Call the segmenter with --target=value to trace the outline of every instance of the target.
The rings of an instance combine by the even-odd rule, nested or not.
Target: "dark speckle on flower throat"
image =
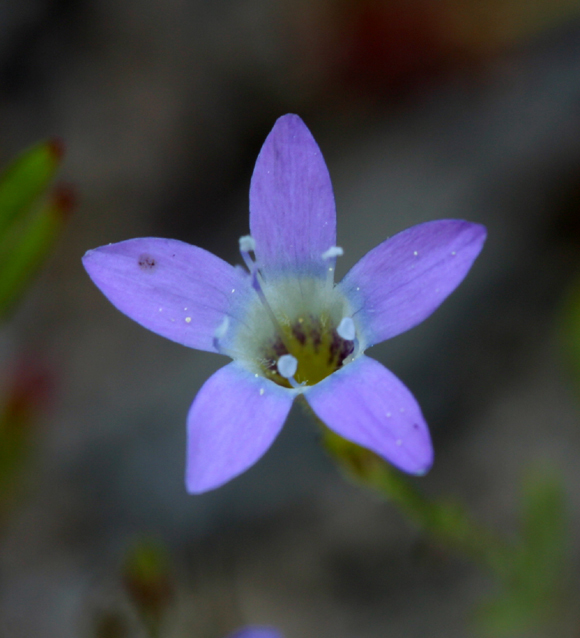
[[[322,380],[340,368],[354,351],[354,342],[345,340],[339,336],[334,325],[329,324],[328,320],[310,316],[300,318],[296,321],[284,326],[283,335],[278,335],[266,345],[262,362],[262,370],[265,375],[279,385],[290,387],[287,379],[281,376],[277,369],[277,361],[284,355],[290,354],[296,358],[298,363],[297,373],[295,377],[297,382],[312,385]]]

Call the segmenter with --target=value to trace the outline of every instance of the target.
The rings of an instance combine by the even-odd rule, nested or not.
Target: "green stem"
[[[474,522],[462,506],[454,503],[430,500],[416,488],[408,478],[373,453],[340,437],[324,427],[324,446],[345,472],[358,483],[376,491],[394,504],[415,524],[424,532],[446,547],[485,566],[499,576],[504,578],[510,571],[509,567],[514,557],[514,549],[509,544],[492,532]]]

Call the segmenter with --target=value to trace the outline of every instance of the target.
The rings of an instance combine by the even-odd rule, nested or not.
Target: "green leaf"
[[[62,145],[56,139],[39,143],[24,152],[11,163],[0,175],[0,238],[2,238],[12,224],[29,214],[30,210],[52,182],[60,165],[63,153]]]
[[[72,196],[68,190],[61,188],[54,191],[47,200],[38,206],[29,217],[12,229],[0,244],[0,318],[4,317],[51,249],[65,222],[72,205]]]
[[[483,631],[485,635],[497,637],[514,638],[525,635],[529,630],[537,625],[536,614],[531,600],[520,592],[509,591],[504,593],[480,608],[477,614],[478,624]]]
[[[530,594],[539,600],[556,595],[562,584],[565,564],[567,531],[564,490],[561,477],[554,470],[547,471],[536,470],[527,477],[524,485],[523,506],[521,524],[522,548],[521,556],[518,562],[518,577]]]

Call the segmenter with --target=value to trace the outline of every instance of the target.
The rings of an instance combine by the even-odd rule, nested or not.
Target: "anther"
[[[326,286],[329,291],[333,288],[334,278],[334,266],[336,257],[342,256],[344,252],[342,248],[337,246],[331,246],[321,255],[322,261],[330,261],[330,265],[327,270],[326,281]]]
[[[288,381],[293,388],[301,388],[300,384],[297,383],[294,376],[296,374],[298,363],[297,359],[293,355],[287,354],[282,356],[278,359],[277,368],[280,375],[288,380]]]
[[[322,254],[322,259],[326,261],[326,260],[334,258],[341,256],[343,256],[344,252],[342,248],[337,246],[332,246]]]
[[[341,321],[337,328],[337,332],[339,336],[343,339],[347,341],[354,341],[356,335],[356,331],[355,327],[354,322],[351,317],[344,317]]]
[[[278,360],[277,365],[278,371],[283,377],[288,379],[292,377],[296,374],[298,363],[297,359],[293,355],[289,354],[286,354],[281,356]]]
[[[255,241],[250,235],[239,237],[239,249],[242,257],[246,266],[251,274],[254,274],[256,269],[255,263],[251,258],[249,253],[255,251]]]
[[[255,251],[255,241],[253,237],[249,235],[245,236],[239,237],[239,246],[240,252],[250,252]]]

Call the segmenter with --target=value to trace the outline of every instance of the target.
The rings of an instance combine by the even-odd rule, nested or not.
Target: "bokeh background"
[[[569,570],[578,585],[580,510],[580,435],[573,318],[580,262],[580,3],[576,0],[115,0],[5,0],[0,3],[0,164],[38,140],[58,135],[67,149],[60,177],[74,187],[78,202],[50,258],[0,332],[3,393],[9,393],[14,377],[22,378],[34,417],[27,421],[28,455],[0,529],[0,635],[10,638],[64,638],[144,636],[122,580],[128,552],[141,537],[154,538],[167,552],[173,596],[163,635],[216,638],[247,622],[275,624],[290,638],[460,637],[479,634],[473,611],[494,592],[494,583],[474,566],[431,544],[390,505],[344,480],[321,448],[316,427],[296,406],[274,447],[252,470],[213,493],[189,497],[184,488],[185,416],[202,382],[224,362],[220,357],[192,351],[149,333],[116,311],[90,282],[79,261],[88,248],[138,236],[164,236],[191,242],[237,263],[237,238],[248,232],[248,187],[256,155],[278,116],[298,112],[318,140],[333,179],[338,215],[339,277],[377,242],[413,224],[440,218],[462,218],[488,226],[488,244],[465,282],[426,323],[370,352],[400,376],[415,393],[431,426],[436,452],[436,466],[418,485],[428,494],[449,496],[468,503],[477,519],[510,535],[516,525],[522,477],[540,462],[557,469],[565,487],[570,525]],[[580,626],[572,616],[560,636],[579,636]]]

